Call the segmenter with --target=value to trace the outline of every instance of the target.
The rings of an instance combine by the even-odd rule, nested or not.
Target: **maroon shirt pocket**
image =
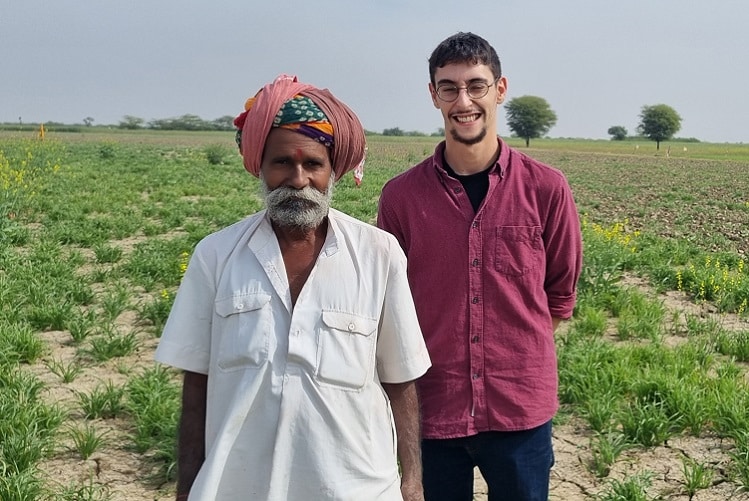
[[[495,269],[500,273],[509,276],[522,276],[535,269],[539,270],[543,262],[543,245],[540,226],[500,226],[496,228],[494,256]]]

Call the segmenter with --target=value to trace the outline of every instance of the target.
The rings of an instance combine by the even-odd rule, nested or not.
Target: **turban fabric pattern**
[[[337,181],[346,173],[353,170],[357,186],[361,182],[366,149],[366,142],[362,125],[353,111],[335,97],[326,89],[319,89],[313,86],[298,82],[297,77],[282,74],[271,83],[267,84],[252,98],[248,99],[245,105],[245,111],[233,121],[238,130],[238,142],[246,170],[255,176],[259,176],[265,142],[270,131],[274,127],[288,128],[301,133],[331,148],[332,152],[332,165]]]

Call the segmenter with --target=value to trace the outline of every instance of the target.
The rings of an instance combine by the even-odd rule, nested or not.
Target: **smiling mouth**
[[[456,116],[454,119],[460,123],[467,123],[472,122],[478,119],[480,115],[478,114],[474,114],[472,115],[460,116]]]

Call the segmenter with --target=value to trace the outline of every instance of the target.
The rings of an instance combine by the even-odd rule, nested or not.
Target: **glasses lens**
[[[477,99],[482,98],[488,93],[489,87],[486,83],[473,83],[467,87],[467,92],[469,97],[473,99]]]
[[[437,88],[437,93],[441,100],[449,102],[453,101],[458,98],[459,90],[456,86],[451,86],[441,86]]]

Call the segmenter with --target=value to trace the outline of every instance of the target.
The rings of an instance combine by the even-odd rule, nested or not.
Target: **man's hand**
[[[401,486],[401,490],[402,496],[404,501],[424,501],[424,495],[422,483],[421,481],[410,481],[403,479]]]

